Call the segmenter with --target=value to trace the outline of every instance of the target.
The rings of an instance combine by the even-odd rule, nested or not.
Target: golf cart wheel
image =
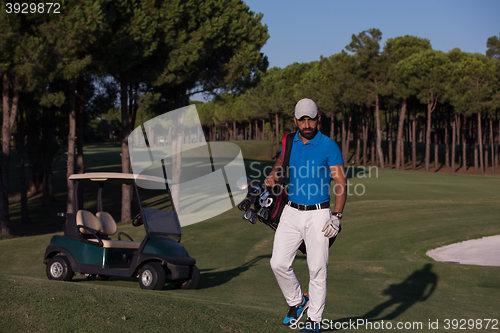
[[[201,277],[201,275],[199,270],[194,264],[191,268],[191,275],[190,279],[183,282],[179,282],[175,284],[176,288],[181,289],[195,289],[198,287]]]
[[[160,290],[164,287],[166,279],[166,274],[164,269],[159,263],[155,262],[151,262],[146,264],[141,268],[139,276],[139,283],[142,289],[153,290]]]
[[[68,260],[65,256],[60,255],[52,257],[46,267],[46,272],[47,276],[50,280],[69,281],[73,278],[74,273]]]

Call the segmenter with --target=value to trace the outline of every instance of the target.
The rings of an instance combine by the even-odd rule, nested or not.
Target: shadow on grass
[[[423,268],[414,272],[402,282],[398,284],[392,284],[381,293],[390,297],[390,299],[376,306],[366,313],[358,317],[345,318],[334,321],[328,331],[334,331],[353,328],[356,323],[365,323],[360,325],[364,329],[378,328],[376,322],[384,320],[393,320],[399,316],[412,306],[418,302],[422,302],[428,299],[435,289],[437,284],[438,278],[436,274],[431,271],[433,264],[426,264]],[[384,315],[381,314],[397,304],[395,309]],[[366,326],[371,324],[373,327]]]
[[[37,219],[32,219],[32,222],[26,224],[19,222],[11,224],[11,233],[13,237],[24,237],[40,235],[47,234],[54,234],[63,231],[65,222],[64,218],[58,217],[56,216],[56,212],[51,213],[54,217],[41,218]]]
[[[201,278],[200,283],[197,289],[206,289],[222,285],[237,277],[241,274],[247,271],[261,260],[266,259],[270,259],[272,255],[260,255],[238,267],[223,271],[211,272],[215,269],[201,269]],[[77,274],[71,281],[78,283],[92,282],[96,281],[100,284],[106,284],[108,278],[104,279],[97,278],[89,280],[83,274]],[[113,276],[109,278],[109,281],[116,281],[138,283],[138,278],[134,276],[130,277],[121,277]],[[178,289],[173,282],[167,282],[162,290],[173,290]],[[306,256],[296,255],[300,259],[305,260]]]
[[[229,270],[214,272],[212,273],[213,269],[205,269],[201,270],[201,279],[199,287],[196,289],[203,289],[210,288],[225,284],[234,278],[247,271],[258,262],[263,259],[270,259],[271,255],[262,255],[258,256],[242,265],[243,266],[236,267]]]

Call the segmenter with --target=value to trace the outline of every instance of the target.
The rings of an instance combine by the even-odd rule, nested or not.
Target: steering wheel
[[[132,221],[132,225],[136,227],[141,226],[143,224],[142,219],[142,217],[140,213],[136,215]]]

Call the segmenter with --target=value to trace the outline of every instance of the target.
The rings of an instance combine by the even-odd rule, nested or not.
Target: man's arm
[[[270,187],[274,186],[279,179],[278,173],[281,170],[282,158],[281,154],[280,154],[275,163],[271,171],[265,180],[265,184]]]
[[[334,166],[330,166],[331,175],[334,180],[335,184],[334,188],[335,198],[335,203],[334,212],[343,212],[344,206],[346,201],[347,193],[347,183],[345,175],[344,164]]]

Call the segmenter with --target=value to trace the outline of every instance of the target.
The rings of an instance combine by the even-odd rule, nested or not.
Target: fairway
[[[330,328],[322,331],[332,331],[344,324],[344,330],[355,330],[348,323],[369,323],[358,330],[378,332],[388,331],[459,332],[462,318],[468,332],[489,330],[500,329],[500,267],[475,266],[436,262],[425,255],[426,250],[456,242],[500,233],[500,177],[451,174],[379,169],[371,169],[369,173],[351,173],[350,190],[342,222],[342,231],[331,249],[328,271],[328,291],[324,316]],[[210,220],[185,227],[181,243],[196,260],[201,273],[201,282],[198,290],[178,290],[168,284],[159,292],[141,290],[136,279],[112,278],[108,281],[89,281],[77,274],[71,282],[48,281],[42,259],[53,233],[0,240],[0,327],[2,332],[237,332],[292,332],[280,324],[288,309],[269,265],[274,232],[261,223],[254,225],[242,220],[242,212],[234,208]],[[308,271],[305,256],[299,253],[293,267],[303,288],[307,292]],[[259,142],[243,142],[243,157],[252,156],[254,162],[264,158],[262,152],[267,146]],[[89,172],[100,167],[90,156],[110,151],[110,155],[120,153],[115,147],[89,149]],[[118,228],[135,238],[143,237],[144,229],[127,224]],[[113,171],[117,162],[110,157],[103,162],[112,165],[105,171]],[[454,329],[452,319],[458,320],[459,325]],[[63,177],[63,169],[54,168]],[[473,329],[467,326],[473,320]],[[482,330],[477,329],[481,319]]]

